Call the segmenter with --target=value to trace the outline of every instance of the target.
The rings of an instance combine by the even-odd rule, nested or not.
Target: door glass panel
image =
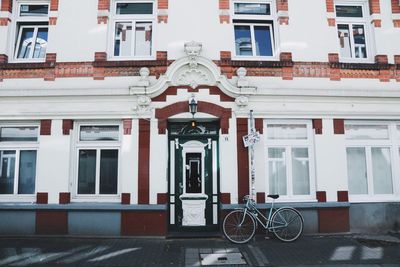
[[[81,126],[80,131],[80,141],[118,141],[119,139],[119,126]]]
[[[346,139],[354,140],[359,139],[359,140],[374,139],[378,139],[376,140],[383,139],[389,139],[389,133],[388,126],[386,125],[368,125],[348,124],[350,125],[345,125],[345,129]]]
[[[368,194],[367,176],[366,157],[366,153],[365,148],[361,147],[355,147],[346,149],[347,155],[347,170],[348,174],[349,194]]]
[[[269,163],[268,161],[269,175],[269,194],[276,194],[287,195],[287,187],[285,154],[285,148],[269,148],[268,151]]]
[[[36,165],[36,151],[20,151],[19,170],[18,194],[34,194],[35,192]]]
[[[100,169],[100,194],[117,194],[118,174],[118,150],[101,150]]]
[[[267,129],[267,133],[268,139],[307,139],[307,125],[305,124],[268,124]]]
[[[293,187],[293,195],[309,195],[310,193],[309,167],[308,148],[292,148],[292,165]]]
[[[15,167],[16,151],[0,151],[0,194],[13,194],[14,192],[14,183]]]
[[[95,190],[96,184],[95,186],[96,176],[96,150],[81,150],[79,151],[78,186],[78,194],[95,194]]]
[[[4,142],[31,141],[37,141],[38,131],[38,127],[4,127],[0,128],[0,142]]]
[[[202,171],[201,153],[186,153],[186,163],[185,167],[186,175],[186,193],[202,193]]]
[[[373,174],[374,194],[389,194],[393,193],[392,174],[391,167],[391,163],[390,148],[383,148],[375,147],[371,149],[372,163]]]

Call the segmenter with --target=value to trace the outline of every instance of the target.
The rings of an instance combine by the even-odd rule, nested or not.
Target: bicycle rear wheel
[[[303,219],[300,213],[296,210],[292,208],[281,208],[274,212],[271,223],[273,232],[278,239],[285,242],[291,242],[296,240],[301,234],[303,230]]]
[[[240,244],[248,242],[254,235],[256,226],[254,218],[243,210],[234,210],[225,216],[223,223],[223,232],[227,239],[234,243]]]

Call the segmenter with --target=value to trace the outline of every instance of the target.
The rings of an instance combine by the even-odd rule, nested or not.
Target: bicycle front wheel
[[[291,242],[296,240],[301,234],[303,230],[303,219],[300,213],[296,210],[292,208],[282,208],[275,211],[272,217],[271,227],[275,236],[282,241],[287,242]]]
[[[254,235],[256,226],[254,218],[249,214],[244,212],[244,210],[234,210],[225,216],[223,223],[223,232],[227,239],[234,243],[240,244],[248,242]]]

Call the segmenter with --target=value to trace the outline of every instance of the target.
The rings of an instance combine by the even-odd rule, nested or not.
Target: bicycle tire
[[[226,238],[230,241],[237,244],[242,244],[247,242],[255,235],[256,224],[254,219],[249,213],[245,213],[244,210],[234,210],[225,216],[223,223],[223,232]],[[245,215],[244,220],[242,219]],[[241,224],[242,220],[244,222]]]
[[[273,232],[275,236],[279,239],[284,242],[292,242],[299,238],[302,233],[304,225],[303,217],[301,215],[296,209],[288,207],[284,208],[281,208],[274,212],[271,223]]]

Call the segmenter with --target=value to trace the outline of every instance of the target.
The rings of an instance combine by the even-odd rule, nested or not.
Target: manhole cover
[[[211,254],[200,254],[201,261],[201,265],[205,266],[210,265],[246,265],[246,261],[241,253],[213,253]]]

